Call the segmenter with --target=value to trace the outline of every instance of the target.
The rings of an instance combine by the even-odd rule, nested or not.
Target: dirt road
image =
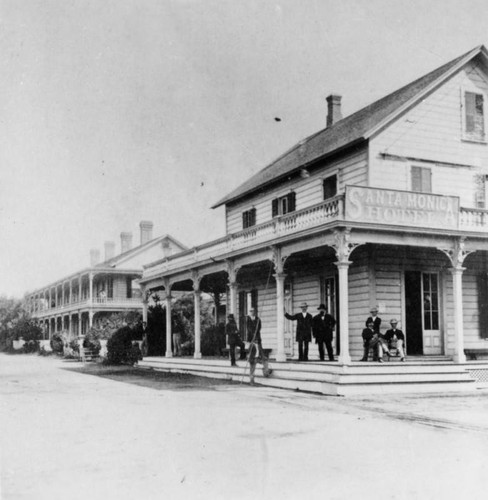
[[[146,387],[144,382],[130,383],[84,374],[70,370],[80,365],[50,358],[0,355],[1,491],[1,499],[225,499],[470,499],[485,499],[488,486],[488,394],[450,397],[336,398],[241,385],[185,380],[181,385],[163,382]]]

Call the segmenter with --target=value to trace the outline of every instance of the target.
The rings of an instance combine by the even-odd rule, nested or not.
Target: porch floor
[[[300,362],[293,360],[278,362],[271,360],[269,364],[273,371],[272,375],[266,379],[262,375],[261,364],[256,367],[256,383],[265,386],[312,392],[328,395],[350,395],[392,393],[442,393],[472,391],[479,387],[486,387],[488,383],[488,361],[470,361],[462,364],[454,363],[451,358],[444,356],[409,356],[404,363],[395,358],[383,363],[354,361],[347,365],[329,361],[316,361]],[[152,369],[165,372],[184,373],[207,377],[231,380],[243,383],[249,383],[249,365],[245,360],[237,361],[237,367],[231,367],[228,359],[220,357],[206,357],[199,359],[191,357],[147,357],[137,365],[142,369]]]

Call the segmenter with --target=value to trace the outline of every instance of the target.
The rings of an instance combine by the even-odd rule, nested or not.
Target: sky
[[[114,241],[120,253],[120,232],[132,231],[135,245],[139,242],[139,221],[154,221],[153,237],[168,234],[190,247],[225,235],[224,208],[211,209],[212,205],[296,143],[326,126],[326,95],[340,93],[344,117],[488,40],[488,5],[485,0],[367,0],[74,0],[0,0],[0,49],[2,65],[0,75],[0,295],[18,297],[88,266],[90,248],[103,249],[105,241]]]

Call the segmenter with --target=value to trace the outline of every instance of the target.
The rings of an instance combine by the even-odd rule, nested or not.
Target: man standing
[[[368,323],[370,321],[374,322],[373,323],[373,326],[375,333],[379,334],[380,332],[381,322],[381,318],[378,317],[378,308],[375,306],[370,309],[371,316],[367,318],[365,325],[366,327]]]
[[[228,321],[225,327],[225,333],[227,336],[229,346],[229,350],[231,362],[231,366],[236,366],[235,352],[236,346],[240,347],[240,359],[245,359],[245,347],[243,342],[239,334],[234,316],[233,314],[228,314]]]
[[[359,361],[364,361],[364,362],[368,361],[369,349],[376,346],[378,336],[374,330],[374,324],[373,319],[369,318],[366,322],[366,328],[364,328],[362,332],[363,344],[363,358]],[[375,355],[373,352],[373,359]],[[375,339],[375,334],[376,336],[376,342]]]
[[[384,337],[390,349],[396,341],[396,348],[398,353],[400,357],[400,361],[404,362],[405,360],[404,345],[405,337],[403,332],[397,328],[398,321],[395,319],[390,320],[391,329],[387,330]]]
[[[323,362],[325,358],[324,343],[327,350],[329,361],[334,361],[334,358],[332,344],[333,332],[336,322],[333,316],[327,313],[327,310],[325,304],[320,304],[318,308],[319,312],[313,319],[312,328],[313,335],[318,346],[320,359]]]
[[[247,335],[246,340],[250,342],[249,351],[250,377],[250,381],[251,385],[254,385],[254,375],[257,362],[261,362],[263,365],[263,377],[269,377],[273,371],[269,369],[267,357],[262,348],[261,331],[261,320],[256,314],[256,310],[252,307],[246,319],[246,329]]]
[[[296,340],[299,346],[299,361],[308,361],[308,345],[312,337],[312,326],[313,318],[311,314],[307,312],[308,304],[305,302],[301,304],[301,313],[291,315],[285,312],[285,317],[290,320],[297,321],[296,334]]]
[[[172,311],[172,329],[173,351],[173,356],[182,356],[182,349],[181,345],[183,326],[179,315],[176,311]]]

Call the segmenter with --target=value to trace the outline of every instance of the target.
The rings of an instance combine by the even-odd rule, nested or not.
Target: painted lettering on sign
[[[406,225],[439,228],[457,228],[459,215],[459,198],[450,196],[444,196],[422,193],[387,190],[355,186],[346,186],[346,219],[352,221],[373,222],[381,224]]]

